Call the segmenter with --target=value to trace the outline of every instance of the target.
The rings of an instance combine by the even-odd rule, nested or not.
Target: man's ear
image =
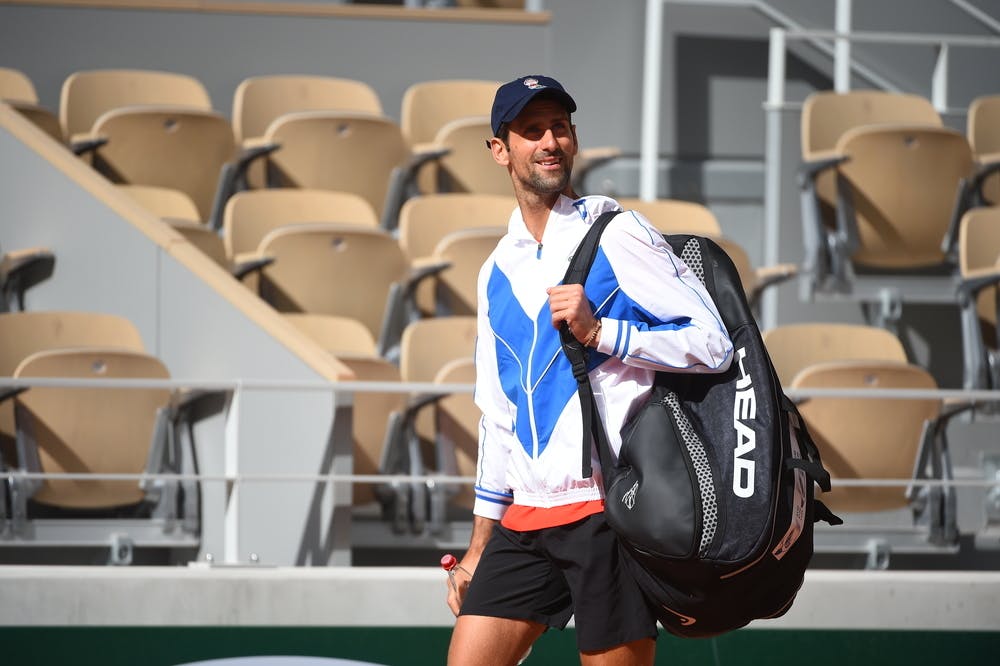
[[[577,135],[576,126],[571,124],[571,131],[573,138],[573,155],[575,156],[579,151],[579,147]]]
[[[493,158],[497,164],[506,167],[509,163],[509,156],[507,148],[502,140],[494,136],[490,141],[490,151]]]

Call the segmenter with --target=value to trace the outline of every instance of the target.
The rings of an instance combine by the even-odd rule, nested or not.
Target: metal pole
[[[948,107],[948,71],[949,47],[947,43],[941,43],[938,47],[938,51],[932,78],[932,102],[935,108],[940,112],[945,112]]]
[[[662,33],[663,0],[647,0],[646,9],[646,23],[641,130],[639,195],[641,199],[648,201],[657,199],[661,83]]]
[[[850,80],[851,74],[851,43],[849,38],[842,37],[835,40],[834,68],[834,89],[838,92],[848,92],[851,88]],[[835,25],[836,32],[843,35],[849,35],[852,28],[852,0],[837,0],[836,6]]]
[[[239,495],[240,485],[237,480],[225,484],[224,528],[223,533],[223,561],[228,564],[235,564],[240,562],[239,550],[240,546],[239,529]],[[223,465],[225,475],[232,477],[238,477],[240,470],[239,462],[240,420],[241,405],[243,394],[243,387],[238,383],[234,392],[224,431],[224,456]]]
[[[782,107],[784,103],[785,63],[786,53],[785,30],[773,27],[769,34],[769,50],[766,115],[764,218],[764,243],[763,252],[765,265],[774,265],[778,263],[780,244],[781,175],[782,129]],[[771,328],[777,324],[777,303],[775,290],[766,290],[761,301],[761,322],[763,329]]]

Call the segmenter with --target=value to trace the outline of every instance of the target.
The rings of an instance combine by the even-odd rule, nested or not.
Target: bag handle
[[[592,477],[590,436],[597,442],[598,454],[603,469],[609,469],[612,462],[610,444],[602,424],[587,369],[588,350],[576,338],[564,321],[560,327],[560,337],[563,350],[571,365],[576,380],[583,418],[582,469],[582,478]],[[584,284],[596,256],[601,236],[604,230],[614,217],[621,211],[616,210],[602,213],[593,223],[572,257],[568,268],[563,280],[563,284]]]

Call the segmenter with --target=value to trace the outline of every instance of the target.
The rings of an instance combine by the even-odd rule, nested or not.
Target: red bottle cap
[[[440,563],[442,568],[447,571],[451,571],[458,563],[457,559],[454,555],[450,554],[446,554],[441,558]]]

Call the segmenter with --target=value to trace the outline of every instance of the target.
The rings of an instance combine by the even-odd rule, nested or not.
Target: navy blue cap
[[[552,78],[540,75],[529,75],[520,77],[503,85],[497,90],[492,108],[491,119],[492,130],[495,136],[499,134],[501,125],[512,121],[530,101],[540,94],[547,94],[561,103],[569,113],[575,112],[577,107],[575,102],[559,82]]]

